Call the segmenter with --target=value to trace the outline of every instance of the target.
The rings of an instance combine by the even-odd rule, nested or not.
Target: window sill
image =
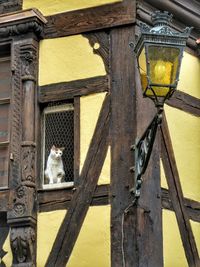
[[[42,188],[44,190],[53,190],[58,189],[69,188],[73,188],[74,186],[74,182],[63,182],[63,183],[47,184],[43,185]]]

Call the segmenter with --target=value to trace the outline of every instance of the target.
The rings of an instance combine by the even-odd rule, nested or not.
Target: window
[[[9,158],[9,142],[10,138],[9,131],[9,114],[10,110],[11,88],[11,75],[10,46],[8,45],[1,45],[0,50],[3,51],[3,55],[1,51],[0,53],[0,189],[3,189],[8,188],[9,182],[8,184]]]
[[[42,174],[43,188],[46,189],[50,188],[69,187],[73,186],[74,176],[74,108],[73,104],[64,102],[52,102],[43,110],[42,121],[42,133],[43,137],[42,144],[43,142],[42,155]]]

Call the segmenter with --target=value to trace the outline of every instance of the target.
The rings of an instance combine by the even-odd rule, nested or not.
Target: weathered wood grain
[[[111,129],[110,133],[111,155],[111,266],[114,267],[118,266],[122,267],[129,266],[137,266],[137,257],[135,229],[136,222],[135,207],[130,207],[129,212],[125,212],[126,208],[130,205],[133,200],[129,191],[133,183],[133,174],[129,171],[130,167],[134,165],[133,153],[129,150],[135,139],[136,126],[135,113],[135,92],[134,69],[134,61],[132,53],[129,47],[129,43],[134,40],[134,27],[130,26],[112,29],[110,37],[111,39],[110,77],[111,85],[110,84],[111,100]]]
[[[62,189],[60,190],[53,190],[47,191],[41,190],[38,192],[38,196],[39,212],[45,212],[63,209],[67,209],[70,205],[70,202],[73,196],[74,190],[72,189]],[[109,203],[109,198],[110,186],[108,185],[100,185],[96,187],[92,200],[91,204],[92,206],[101,205],[105,205]]]
[[[8,211],[9,199],[9,190],[3,190],[5,191],[0,191],[0,212]]]
[[[164,115],[161,131],[162,140],[161,144],[162,156],[162,160],[169,189],[170,196],[176,216],[182,241],[184,247],[185,253],[189,266],[196,267],[200,267],[200,262],[197,249],[192,230],[183,200],[183,194],[182,190],[178,171],[172,145],[171,142],[170,135],[165,116]]]
[[[135,1],[130,0],[126,0],[118,3],[109,4],[101,6],[89,8],[62,13],[46,17],[48,22],[45,28],[44,33],[44,38],[55,38],[91,31],[113,27],[122,25],[127,24],[133,24],[135,21]]]
[[[93,49],[93,53],[99,55],[102,59],[103,60],[107,75],[108,73],[109,75],[109,63],[110,51],[109,47],[110,43],[109,37],[109,33],[105,31],[96,31],[98,32],[93,32],[82,35],[85,37],[89,40],[89,42]]]
[[[12,12],[17,11],[22,9],[22,0],[1,0],[0,5],[0,14],[3,14]]]
[[[166,103],[170,106],[174,107],[195,116],[200,116],[200,99],[199,99],[181,91],[176,91],[171,98],[171,99],[166,101]]]
[[[67,82],[58,83],[54,84],[46,85],[39,87],[38,100],[41,103],[43,103],[51,101],[56,101],[60,100],[71,99],[77,96],[81,96],[108,91],[108,77],[106,76],[99,76],[97,77],[96,77]]]
[[[149,162],[148,166],[145,173],[142,178],[143,180],[140,199],[138,200],[137,215],[137,243],[139,258],[139,266],[141,267],[145,266],[152,267],[163,267],[163,250],[162,227],[162,219],[160,177],[160,170],[159,166],[160,158],[159,154],[160,147],[159,132],[158,130],[155,140],[151,156]],[[135,64],[137,96],[137,137],[140,138],[148,126],[155,114],[157,110],[155,108],[154,104],[151,100],[147,98],[143,98],[141,86],[141,82],[140,77],[138,70],[137,65]]]
[[[108,145],[108,137],[110,121],[110,99],[109,94],[104,101],[95,130],[86,158],[81,174],[80,179],[80,183],[75,190],[67,213],[58,232],[57,236],[45,266],[52,267],[65,267],[68,260],[77,238],[91,202],[104,161],[106,156]]]
[[[187,198],[184,198],[183,200],[186,210],[187,214],[191,220],[198,222],[200,222],[200,202],[195,201]],[[167,209],[173,211],[174,211],[173,205],[169,195],[169,191],[167,189],[163,188],[162,189],[162,207],[163,209]]]

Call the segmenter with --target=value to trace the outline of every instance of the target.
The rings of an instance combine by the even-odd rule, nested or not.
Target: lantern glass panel
[[[155,94],[157,96],[165,97],[171,89],[176,87],[177,80],[179,67],[179,60],[181,51],[180,49],[175,47],[155,46],[152,46],[154,45],[148,47],[148,70],[150,82],[150,85],[151,89],[146,90],[146,96]]]
[[[148,85],[147,74],[146,56],[145,52],[145,48],[144,47],[140,54],[138,59],[139,67],[141,82],[143,92],[145,92],[146,89]]]

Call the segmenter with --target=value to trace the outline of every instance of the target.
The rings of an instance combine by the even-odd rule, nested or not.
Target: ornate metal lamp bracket
[[[129,191],[134,194],[134,201],[140,197],[140,194],[142,182],[142,176],[145,172],[147,168],[148,164],[152,151],[153,146],[155,139],[158,126],[161,125],[163,108],[161,107],[160,107],[157,112],[153,119],[139,140],[136,140],[136,143],[131,148],[135,153],[135,166],[130,169],[134,172],[134,187]]]

